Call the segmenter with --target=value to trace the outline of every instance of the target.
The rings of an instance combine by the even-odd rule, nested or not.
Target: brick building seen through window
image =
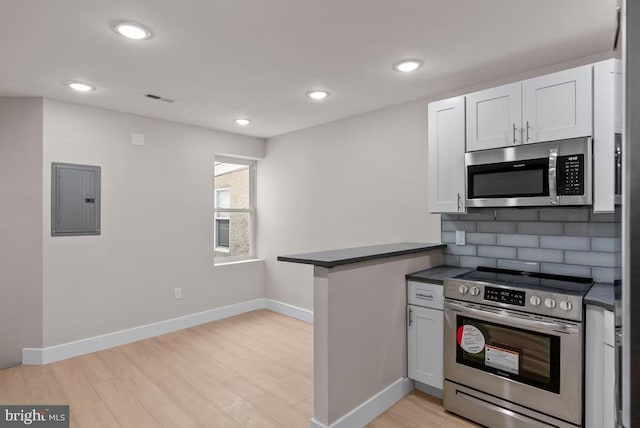
[[[214,190],[215,195],[214,216],[214,237],[215,257],[218,262],[252,258],[254,254],[253,248],[254,244],[254,217],[255,213],[254,200],[255,162],[238,159],[226,158],[216,158],[214,170]]]

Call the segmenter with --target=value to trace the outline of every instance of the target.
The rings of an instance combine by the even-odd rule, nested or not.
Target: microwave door
[[[552,175],[550,171],[550,162],[548,157],[540,158],[469,166],[467,171],[468,183],[468,200],[473,204],[470,206],[500,206],[523,205],[528,203],[543,204],[549,204],[550,188],[556,190],[555,181],[552,186],[549,179]],[[486,205],[482,205],[482,201],[486,201]]]

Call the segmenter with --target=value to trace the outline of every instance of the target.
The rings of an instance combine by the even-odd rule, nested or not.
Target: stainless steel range
[[[475,271],[445,281],[444,405],[447,410],[490,427],[571,427],[582,426],[583,414],[583,298],[593,284],[592,279],[478,267]]]

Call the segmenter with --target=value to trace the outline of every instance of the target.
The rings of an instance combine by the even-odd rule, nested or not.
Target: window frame
[[[217,155],[214,157],[213,174],[213,220],[214,238],[212,244],[214,251],[214,265],[222,265],[239,261],[251,260],[256,259],[256,195],[256,169],[257,161],[252,159],[243,158],[224,155]],[[216,189],[215,184],[215,166],[219,163],[228,163],[247,166],[249,171],[249,208],[216,208],[216,191],[222,189]],[[218,213],[248,213],[250,218],[249,220],[250,234],[249,242],[250,248],[250,253],[245,256],[221,257],[216,257],[216,251],[221,252],[230,252],[231,248],[231,231],[229,238],[229,248],[220,247],[216,247],[217,237],[217,228],[215,223]]]

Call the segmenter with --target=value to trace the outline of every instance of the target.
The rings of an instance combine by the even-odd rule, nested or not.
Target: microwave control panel
[[[578,155],[562,156],[558,156],[558,180],[558,195],[583,195],[585,191],[585,162],[583,154],[576,154]]]

